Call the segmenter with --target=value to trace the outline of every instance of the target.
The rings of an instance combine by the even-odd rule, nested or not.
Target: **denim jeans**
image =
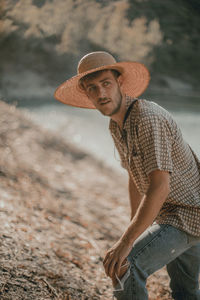
[[[113,295],[119,300],[148,300],[148,295],[146,287],[146,281],[149,275],[166,265],[168,273],[170,277],[170,287],[172,291],[172,297],[176,300],[200,300],[199,280],[200,264],[200,237],[194,237],[170,225],[159,225],[155,223],[150,227],[136,240],[130,253],[127,258],[130,264],[128,269],[124,276],[120,280],[118,284],[114,288]]]

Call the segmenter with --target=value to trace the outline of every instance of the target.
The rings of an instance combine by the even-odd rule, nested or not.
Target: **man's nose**
[[[105,98],[106,96],[106,92],[104,88],[103,87],[99,87],[99,96],[98,94],[99,98]]]

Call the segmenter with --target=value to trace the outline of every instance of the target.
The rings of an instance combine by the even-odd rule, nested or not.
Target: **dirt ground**
[[[126,178],[105,166],[94,158],[71,144],[64,141],[59,137],[35,125],[13,106],[0,102],[0,224],[1,228],[0,243],[0,299],[18,300],[23,299],[45,300],[52,299],[60,300],[85,299],[112,299],[112,288],[110,279],[106,277],[102,264],[105,251],[115,243],[129,222],[129,204]],[[162,269],[148,279],[149,300],[171,300],[166,270]]]

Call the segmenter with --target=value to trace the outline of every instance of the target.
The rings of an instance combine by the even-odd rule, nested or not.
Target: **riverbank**
[[[105,252],[120,236],[129,221],[129,212],[127,188],[127,183],[125,177],[104,166],[101,162],[53,133],[36,125],[25,117],[26,116],[13,106],[0,102],[0,209],[1,213],[0,224],[1,228],[0,271],[1,282],[0,287],[0,299],[18,300],[77,299],[112,299],[112,292],[111,281],[105,276],[102,264],[102,260]],[[170,300],[167,273],[163,268],[148,280],[148,287],[151,300],[157,299]]]

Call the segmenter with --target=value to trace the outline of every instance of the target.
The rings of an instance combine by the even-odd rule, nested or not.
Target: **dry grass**
[[[0,210],[1,214],[0,223],[1,228],[0,245],[0,299],[19,300],[60,299],[111,299],[112,291],[110,280],[105,276],[102,265],[102,259],[106,250],[116,241],[128,223],[128,199],[125,180],[87,154],[48,132],[34,125],[13,107],[0,102]],[[150,299],[170,300],[165,269],[162,270],[148,280]]]

